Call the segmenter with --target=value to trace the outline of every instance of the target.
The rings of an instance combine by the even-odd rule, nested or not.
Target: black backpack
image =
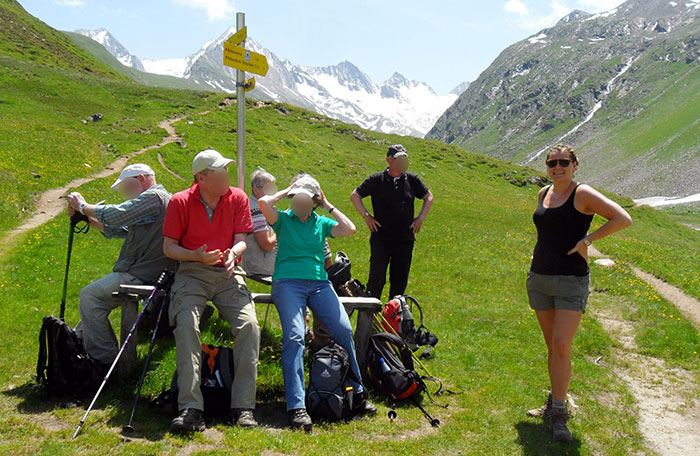
[[[39,349],[36,379],[39,384],[46,388],[50,395],[61,396],[83,397],[93,393],[97,388],[105,373],[99,362],[90,357],[85,350],[80,337],[73,328],[60,319],[52,316],[45,316],[43,321],[39,337]]]
[[[406,343],[413,352],[417,351],[421,346],[428,346],[419,357],[423,359],[429,358],[433,349],[438,341],[438,337],[429,331],[424,325],[424,317],[422,308],[416,299],[408,295],[395,296],[395,297],[385,304],[382,313],[384,320],[382,324],[385,330],[391,332],[396,332]],[[420,318],[419,325],[416,327],[415,321],[411,309],[411,305],[415,305],[419,312]]]
[[[234,375],[234,366],[233,349],[228,347],[216,346],[209,344],[202,344],[202,348],[200,368],[200,386],[203,398],[204,415],[209,418],[225,416],[229,413],[231,406],[231,394]],[[162,392],[151,402],[151,406],[168,406],[177,410],[177,400],[178,392],[177,381],[178,375],[177,370],[173,376],[170,389]]]
[[[361,383],[361,380],[357,379],[350,367],[349,356],[346,350],[336,344],[332,344],[319,349],[313,356],[309,373],[309,383],[306,393],[306,407],[309,414],[314,418],[330,421],[349,419],[353,416],[362,400],[350,385],[348,380],[352,379],[357,383]]]
[[[376,386],[385,394],[393,399],[408,399],[427,390],[423,379],[414,368],[414,364],[409,348],[401,338],[393,334],[385,332],[374,333],[370,338],[367,357],[367,363],[370,374]]]
[[[345,253],[341,251],[337,251],[334,263],[329,266],[326,270],[329,281],[332,283],[334,290],[339,291],[340,287],[344,285],[352,279],[351,274],[351,262]]]

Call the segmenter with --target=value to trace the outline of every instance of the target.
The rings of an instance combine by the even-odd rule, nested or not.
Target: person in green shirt
[[[307,305],[327,328],[332,338],[348,352],[352,371],[358,379],[362,378],[355,351],[352,329],[348,316],[329,280],[324,265],[324,243],[327,237],[346,237],[355,233],[355,225],[342,212],[329,203],[316,180],[307,174],[296,177],[291,186],[270,196],[263,196],[258,201],[261,211],[276,233],[278,249],[273,276],[272,297],[278,311],[283,331],[282,363],[289,423],[290,427],[307,431],[312,430],[312,422],[305,408],[305,390],[303,357],[305,345],[304,338],[304,312]],[[367,394],[363,384],[349,381],[355,392],[363,398],[357,413],[364,414],[376,413],[376,407],[367,400]],[[281,211],[274,207],[275,203],[286,197],[291,198],[289,210]],[[333,218],[317,215],[313,209],[319,206],[327,210]]]

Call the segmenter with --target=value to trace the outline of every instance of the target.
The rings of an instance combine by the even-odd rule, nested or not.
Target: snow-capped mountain
[[[315,111],[321,114],[376,131],[422,137],[432,126],[438,117],[453,103],[469,83],[461,84],[448,94],[438,95],[426,83],[410,80],[397,73],[381,84],[377,84],[352,63],[346,61],[328,67],[309,67],[297,65],[267,50],[250,37],[246,42],[246,48],[265,55],[270,67],[266,77],[256,76],[256,87],[250,95],[255,98],[283,102]],[[232,26],[217,39],[207,43],[196,53],[183,59],[145,60],[144,65],[148,72],[182,77],[206,84],[217,90],[233,93],[235,89],[235,69],[222,66],[223,54],[223,44],[236,30]]]
[[[134,68],[141,71],[146,71],[143,64],[139,58],[131,53],[106,29],[90,30],[81,29],[75,31],[75,32],[88,37],[103,45],[107,51],[120,61],[123,65]]]

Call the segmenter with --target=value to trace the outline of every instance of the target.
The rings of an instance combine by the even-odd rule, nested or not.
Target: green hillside
[[[54,30],[28,14],[14,1],[2,0],[0,10],[0,146],[3,158],[0,162],[0,192],[7,196],[0,200],[0,233],[17,225],[34,209],[32,198],[39,192],[62,185],[76,178],[88,176],[103,168],[116,158],[160,141],[165,132],[157,126],[161,120],[204,110],[204,106],[213,106],[224,96],[207,92],[183,91],[149,88],[136,83],[99,61],[63,33]],[[100,122],[83,121],[96,112],[104,115]]]
[[[518,163],[526,161],[545,148],[563,140],[578,149],[582,164],[578,174],[585,180],[635,198],[660,195],[683,196],[700,192],[700,124],[700,19],[700,11],[691,3],[660,0],[628,0],[609,14],[593,15],[580,11],[570,13],[553,26],[506,48],[441,117],[426,137],[460,145],[468,149]],[[601,107],[586,124],[586,119],[599,103]]]
[[[112,383],[99,399],[78,439],[70,440],[86,405],[47,399],[32,381],[42,317],[58,313],[69,223],[64,214],[17,239],[0,259],[0,374],[0,454],[24,455],[185,454],[270,454],[447,455],[520,454],[621,455],[654,453],[640,431],[634,392],[616,372],[614,355],[619,343],[606,333],[592,311],[586,313],[574,344],[572,393],[578,406],[571,426],[575,439],[570,446],[553,443],[539,420],[526,417],[524,411],[540,404],[547,386],[546,349],[525,292],[525,277],[536,236],[531,216],[535,207],[540,172],[435,141],[373,133],[290,106],[248,102],[246,174],[261,165],[276,175],[283,186],[301,169],[316,175],[330,201],[354,220],[359,230],[353,237],[330,240],[331,249],[348,252],[354,277],[367,281],[370,236],[349,202],[349,194],[367,174],[383,168],[386,146],[399,141],[409,149],[412,171],[419,173],[435,195],[435,204],[417,240],[409,290],[425,307],[427,326],[441,338],[427,368],[460,394],[438,398],[450,405],[445,410],[424,401],[431,413],[442,421],[442,429],[431,428],[417,408],[398,403],[396,421],[386,418],[392,404],[377,394],[371,397],[379,406],[378,416],[346,423],[318,425],[311,435],[283,430],[285,421],[280,356],[281,330],[273,308],[260,348],[257,415],[264,427],[246,430],[214,424],[203,434],[176,437],[166,432],[171,414],[147,407],[147,400],[169,386],[175,364],[175,345],[169,338],[158,341],[134,424],[144,437],[124,442],[118,432],[127,421],[138,378]],[[126,80],[87,54],[80,53],[81,65],[105,69],[102,75],[86,73],[66,60],[48,66],[5,51],[0,54],[0,149],[0,192],[15,203],[0,207],[0,235],[31,211],[30,195],[97,171],[115,158],[159,141],[164,132],[156,128],[158,121],[178,115],[188,116],[174,125],[188,147],[171,144],[129,160],[152,165],[160,182],[173,192],[189,186],[191,160],[198,151],[210,147],[235,157],[236,105],[217,109],[223,95],[146,87]],[[611,195],[630,210],[636,224],[626,232],[595,244],[619,262],[613,269],[592,265],[591,309],[614,308],[625,316],[641,352],[685,372],[700,385],[700,337],[696,328],[652,288],[635,277],[627,263],[632,263],[700,299],[700,232],[687,228],[665,212],[633,207],[631,200]],[[106,240],[94,231],[76,235],[68,291],[67,323],[77,324],[79,289],[110,271],[120,247],[119,240]],[[78,188],[89,201],[119,201],[109,178],[96,180]],[[230,344],[228,323],[215,317],[202,332],[203,342]],[[1,18],[15,12],[13,22],[28,23],[33,20],[15,4],[0,0]],[[79,120],[98,111],[106,116],[101,122],[84,124]],[[40,23],[44,40],[65,36]],[[143,336],[138,349],[141,363],[148,346]],[[261,325],[267,308],[259,304],[257,311]],[[252,291],[268,291],[263,285],[250,284]],[[110,316],[117,330],[120,310]]]

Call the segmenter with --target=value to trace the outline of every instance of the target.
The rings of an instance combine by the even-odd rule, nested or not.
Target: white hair
[[[275,183],[276,179],[273,175],[262,168],[257,168],[251,175],[251,188],[262,188],[266,183],[270,182]]]

